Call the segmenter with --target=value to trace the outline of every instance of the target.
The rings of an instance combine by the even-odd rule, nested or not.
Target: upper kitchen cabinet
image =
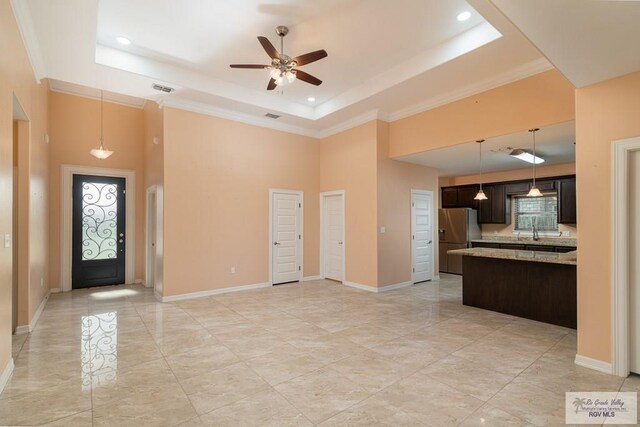
[[[511,205],[510,200],[507,196],[506,191],[506,187],[504,184],[484,185],[484,191],[488,199],[483,201],[479,202],[479,207],[478,224],[511,224]]]
[[[479,188],[476,184],[469,186],[443,187],[441,193],[441,198],[442,208],[477,208],[477,201],[474,200]]]
[[[560,224],[577,224],[576,193],[576,182],[575,177],[571,178],[564,178],[557,181],[558,201],[558,218],[557,222]]]

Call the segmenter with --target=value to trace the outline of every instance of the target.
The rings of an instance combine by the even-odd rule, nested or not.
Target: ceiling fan
[[[318,50],[292,58],[284,54],[283,44],[283,40],[290,30],[285,26],[277,26],[276,33],[280,38],[281,46],[280,53],[266,37],[259,36],[258,39],[264,49],[271,59],[271,65],[247,64],[231,64],[230,68],[257,69],[265,69],[270,70],[270,79],[267,86],[267,90],[272,90],[279,86],[289,83],[293,83],[296,79],[318,86],[323,83],[321,80],[303,71],[296,68],[319,60],[328,56],[326,50]]]

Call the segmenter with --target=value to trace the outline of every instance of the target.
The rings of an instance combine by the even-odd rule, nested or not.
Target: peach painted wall
[[[145,188],[154,185],[160,185],[163,183],[164,165],[164,132],[163,111],[155,102],[147,101],[143,109],[144,119],[144,169],[145,173],[144,176]],[[153,144],[152,140],[154,137],[158,138],[158,144]]]
[[[519,132],[536,126],[541,127],[574,119],[574,88],[557,70],[551,70],[521,80],[390,123],[390,157],[396,157],[467,142],[479,139]]]
[[[345,223],[346,281],[373,287],[378,286],[377,267],[377,128],[376,121],[372,121],[340,133],[327,137],[320,142],[320,191],[345,190]]]
[[[269,188],[304,190],[304,276],[319,275],[319,140],[170,108],[164,108],[164,124],[164,296],[268,282],[269,260]],[[229,272],[232,266],[236,266],[236,274]]]
[[[580,258],[578,266],[578,354],[606,362],[611,362],[611,202],[611,155],[612,141],[640,136],[640,71],[628,75],[582,88],[576,90],[576,111],[578,224],[589,232],[581,235],[578,247]]]
[[[100,100],[53,92],[49,96],[50,146],[50,226],[49,258],[51,273],[51,288],[60,288],[60,229],[61,165],[87,166],[104,168],[134,170],[136,175],[136,230],[135,279],[142,279],[144,275],[145,179],[144,166],[144,115],[142,109],[106,102],[104,104],[104,138],[106,147],[116,152],[106,160],[99,160],[89,154],[89,150],[98,146],[100,135]]]
[[[437,230],[438,184],[438,170],[409,163],[393,160],[388,157],[389,143],[389,123],[377,121],[377,169],[377,240],[378,286],[381,287],[406,282],[412,280],[411,267],[411,190],[415,189],[432,191],[434,196],[434,230]],[[438,258],[437,241],[433,239],[434,257],[433,262],[436,267],[435,274],[437,275]],[[379,231],[383,225],[386,229],[383,235]]]
[[[47,148],[43,142],[47,129],[47,91],[46,84],[37,84],[19,33],[9,0],[1,0],[0,5],[0,83],[0,235],[12,234],[13,227],[12,223],[13,159],[13,118],[12,99],[15,94],[29,118],[30,130],[29,135],[30,179],[37,184],[31,186],[29,196],[29,223],[35,225],[29,236],[29,249],[31,279],[37,283],[37,289],[29,288],[29,307],[38,307],[48,288],[47,258],[41,255],[46,252],[47,238],[47,176],[46,171],[47,157]],[[0,247],[0,373],[4,370],[11,357],[12,295],[12,249]],[[40,286],[41,277],[44,285]]]
[[[164,252],[163,235],[164,229],[163,203],[164,165],[164,112],[155,102],[147,101],[144,107],[144,122],[145,136],[144,140],[145,162],[145,181],[144,185],[145,189],[155,185],[156,189],[156,203],[157,207],[155,220],[156,224],[155,259],[154,268],[154,282],[155,291],[161,294],[163,289],[164,257]],[[153,140],[154,137],[158,139],[158,143],[154,145]],[[146,246],[147,239],[145,226],[145,244]],[[146,262],[146,247],[145,245],[145,262]],[[153,286],[149,283],[144,283],[148,286]]]

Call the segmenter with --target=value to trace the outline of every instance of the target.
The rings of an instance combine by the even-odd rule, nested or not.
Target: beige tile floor
[[[640,391],[639,377],[624,380],[578,367],[573,363],[577,338],[574,331],[461,305],[461,279],[447,274],[440,280],[381,294],[367,293],[325,280],[171,303],[157,303],[151,290],[138,286],[109,287],[52,295],[34,332],[14,338],[15,372],[0,398],[0,425],[103,426],[252,426],[376,426],[424,425],[429,426],[527,426],[564,425],[564,391]]]

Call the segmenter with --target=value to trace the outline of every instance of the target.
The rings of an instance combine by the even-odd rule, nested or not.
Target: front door
[[[412,261],[413,283],[421,282],[433,279],[433,243],[432,239],[433,233],[432,216],[432,195],[427,193],[419,192],[412,192],[412,206],[411,210],[412,220]]]
[[[299,194],[285,193],[273,193],[272,206],[272,236],[273,240],[272,261],[272,284],[277,284],[297,281],[300,280],[301,271],[301,264],[300,260],[301,256],[301,235],[300,220],[301,202]]]
[[[72,265],[72,289],[97,286],[125,284],[125,186],[126,182],[124,178],[82,175],[73,175],[73,232]]]
[[[343,206],[344,202],[342,193],[337,195],[324,196],[324,206],[323,237],[324,245],[323,249],[324,277],[330,279],[342,282],[344,278],[343,265],[344,267],[343,255],[344,211]]]

